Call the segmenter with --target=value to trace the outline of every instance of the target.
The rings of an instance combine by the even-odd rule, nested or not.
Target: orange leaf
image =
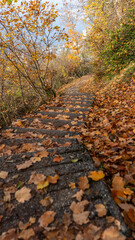
[[[39,219],[39,222],[40,226],[44,228],[48,227],[48,225],[54,221],[54,218],[56,214],[54,211],[49,211],[45,212]]]
[[[60,156],[56,157],[53,159],[53,162],[61,162],[63,159],[63,157],[58,157]]]
[[[79,183],[78,181],[79,189],[84,191],[85,190],[89,188],[90,187],[88,179],[85,175],[84,177],[80,177],[79,180],[80,180]]]
[[[104,178],[105,175],[104,175],[103,171],[99,170],[101,171],[92,171],[90,172],[88,177],[91,178],[93,179],[91,180],[97,181],[103,178]]]
[[[38,155],[39,157],[44,158],[42,157],[46,158],[49,154],[46,150],[45,151],[39,152]]]
[[[72,189],[76,188],[76,187],[75,183],[71,182],[70,181],[69,187]]]
[[[59,179],[59,176],[57,175],[53,176],[48,176],[47,179],[48,182],[54,184],[56,184]]]

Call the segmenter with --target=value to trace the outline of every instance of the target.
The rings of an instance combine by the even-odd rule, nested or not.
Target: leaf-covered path
[[[92,106],[93,97],[88,93],[80,93],[79,88],[87,79],[83,78],[65,91],[64,95],[55,99],[54,101],[45,106],[41,106],[39,110],[13,122],[9,128],[2,130],[0,144],[0,158],[1,162],[0,177],[0,240],[21,239],[39,239],[84,240],[104,239],[102,240],[117,239],[122,240],[129,239],[130,232],[124,222],[119,209],[112,198],[109,190],[102,180],[97,181],[92,180],[91,175],[93,172],[97,176],[94,171],[98,171],[95,167],[92,159],[86,149],[79,141],[82,127],[84,127],[86,118]],[[103,178],[101,170],[99,173],[99,179]]]

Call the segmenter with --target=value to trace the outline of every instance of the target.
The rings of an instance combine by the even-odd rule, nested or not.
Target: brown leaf
[[[38,155],[40,158],[44,158],[42,157],[46,158],[49,154],[49,151],[48,153],[45,149],[45,151],[42,151],[38,153]]]
[[[42,140],[42,145],[46,147],[48,147],[52,144],[52,140],[51,139],[47,139],[43,141]]]
[[[89,188],[90,187],[88,179],[85,175],[84,177],[80,177],[79,180],[80,180],[79,183],[78,181],[79,189],[84,191],[85,190]]]
[[[41,161],[41,157],[32,157],[29,159],[33,162],[31,163],[35,163]]]
[[[75,223],[80,225],[88,223],[89,221],[88,217],[90,212],[88,211],[84,211],[84,212],[77,214],[73,214],[73,218],[75,222]]]
[[[11,229],[10,229],[6,232],[5,232],[1,235],[0,236],[0,240],[18,240],[18,237],[15,229],[13,228]]]
[[[40,182],[45,180],[46,178],[47,177],[42,174],[39,174],[35,172],[36,173],[33,173],[30,177],[29,182],[28,180],[28,184],[30,184],[34,183],[36,185]]]
[[[48,176],[47,179],[48,182],[54,184],[56,184],[59,179],[59,176],[57,175],[53,176]]]
[[[4,179],[8,176],[8,172],[4,171],[1,171],[0,174],[0,178]]]
[[[96,204],[95,207],[99,217],[101,217],[105,216],[107,212],[105,206],[102,204]]]
[[[112,188],[116,190],[123,190],[124,188],[124,181],[122,177],[118,176],[114,176],[112,183]]]
[[[131,208],[127,211],[128,212],[124,211],[124,219],[128,226],[134,231],[135,231],[135,209]]]
[[[56,214],[54,211],[46,211],[39,219],[39,221],[38,221],[41,227],[45,228],[49,226],[48,225],[54,221],[54,218]]]
[[[79,191],[71,197],[74,198],[75,196],[77,200],[80,201],[81,201],[82,197],[84,193],[81,189],[80,191]]]
[[[1,144],[0,147],[0,151],[4,149],[3,148],[5,147],[5,144]]]
[[[31,194],[30,193],[31,189],[24,187],[20,189],[21,190],[16,191],[15,196],[16,200],[21,203],[24,203],[25,201],[29,201],[30,197],[31,199]]]
[[[119,231],[113,226],[112,226],[108,228],[103,232],[102,239],[105,240],[125,240],[126,238],[126,237],[121,235]]]
[[[96,226],[97,225],[89,224],[88,227],[87,226],[84,230],[83,239],[86,240],[97,240],[101,239],[101,228]]]
[[[21,232],[18,237],[20,239],[28,240],[32,237],[35,236],[35,233],[33,229],[31,228],[27,229],[26,229]]]
[[[47,196],[47,197],[41,200],[40,203],[41,204],[43,205],[41,206],[47,207],[49,206],[53,203],[53,199],[49,196]]]
[[[4,188],[3,193],[4,191],[4,202],[9,202],[11,199],[11,193],[15,193],[16,189],[16,187],[14,186],[10,186],[12,187],[8,187]]]
[[[22,164],[18,165],[16,165],[17,170],[20,170],[28,168],[32,165],[32,161],[30,160],[27,161]]]
[[[73,143],[70,142],[67,142],[63,144],[64,147],[69,146]]]
[[[54,158],[53,161],[54,162],[61,162],[63,159],[63,157],[60,157],[58,156]]]
[[[82,201],[77,203],[73,201],[71,205],[70,204],[70,209],[74,212],[72,213],[79,214],[77,213],[82,213],[84,210],[85,205],[88,205],[89,203],[89,201],[85,200]]]

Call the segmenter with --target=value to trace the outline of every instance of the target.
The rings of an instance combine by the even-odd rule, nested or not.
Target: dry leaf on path
[[[28,180],[28,184],[30,184],[34,183],[36,185],[42,181],[44,181],[46,178],[47,177],[42,174],[39,174],[35,172],[36,173],[33,173],[30,177],[29,182]]]
[[[60,162],[64,159],[62,158],[64,157],[58,156],[54,158],[53,161],[54,162]]]
[[[95,207],[98,214],[98,217],[102,217],[106,215],[107,212],[105,206],[102,204],[96,204]]]
[[[48,176],[47,179],[48,182],[54,184],[56,184],[59,179],[59,176],[57,175],[53,176]]]
[[[53,199],[49,196],[47,196],[47,197],[41,200],[40,203],[41,204],[43,205],[41,206],[47,207],[49,206],[53,203]]]
[[[31,197],[30,191],[32,190],[26,187],[21,188],[20,190],[16,191],[15,196],[16,200],[21,203],[25,203],[24,202],[29,200]]]
[[[38,153],[38,157],[42,158],[46,158],[49,154],[49,152],[48,152],[45,150],[46,151],[42,151]]]
[[[79,180],[80,180],[79,183],[78,181],[79,189],[84,191],[85,190],[89,188],[90,187],[88,179],[85,175],[84,177],[80,177]]]
[[[99,181],[100,179],[104,178],[105,175],[104,175],[103,171],[99,170],[100,171],[90,171],[89,176],[88,177],[95,181]]]
[[[43,190],[41,189],[45,188],[49,186],[49,182],[46,180],[47,181],[42,181],[38,183],[37,188],[39,190]]]
[[[32,165],[32,161],[30,160],[27,161],[22,164],[18,165],[16,165],[17,170],[20,170],[28,168]]]
[[[101,239],[101,228],[96,226],[97,225],[90,224],[84,229],[83,240],[90,240],[91,237],[91,240],[97,240]]]
[[[85,200],[82,201],[77,203],[73,201],[71,205],[70,204],[70,208],[74,214],[82,213],[84,211],[85,205],[88,205],[89,203],[89,201]]]
[[[41,227],[45,228],[49,226],[48,225],[54,221],[54,218],[56,214],[54,211],[46,211],[39,219],[39,221],[38,221]]]
[[[26,229],[21,232],[18,237],[20,239],[28,240],[32,237],[35,236],[35,233],[33,229],[31,228],[27,229]]]
[[[80,191],[79,191],[71,197],[74,198],[75,198],[79,201],[81,201],[82,197],[84,193],[81,189]]]
[[[124,211],[124,219],[127,225],[134,231],[135,231],[135,209],[131,208],[127,211],[128,212]]]
[[[103,240],[124,240],[127,238],[124,236],[122,236],[120,232],[113,226],[112,226],[108,228],[103,232],[102,239]]]
[[[8,176],[8,172],[4,171],[1,171],[0,174],[0,178],[4,179]]]
[[[35,163],[41,161],[41,157],[32,157],[29,159],[33,162],[31,163]]]
[[[84,212],[77,214],[73,214],[73,218],[75,223],[80,225],[88,223],[89,221],[88,217],[90,213],[89,211],[84,211]]]
[[[69,187],[72,189],[76,188],[76,187],[75,183],[71,182],[70,181]]]

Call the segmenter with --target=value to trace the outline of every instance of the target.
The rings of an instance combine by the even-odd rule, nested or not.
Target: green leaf
[[[78,162],[79,159],[72,159],[71,162],[74,163]]]

